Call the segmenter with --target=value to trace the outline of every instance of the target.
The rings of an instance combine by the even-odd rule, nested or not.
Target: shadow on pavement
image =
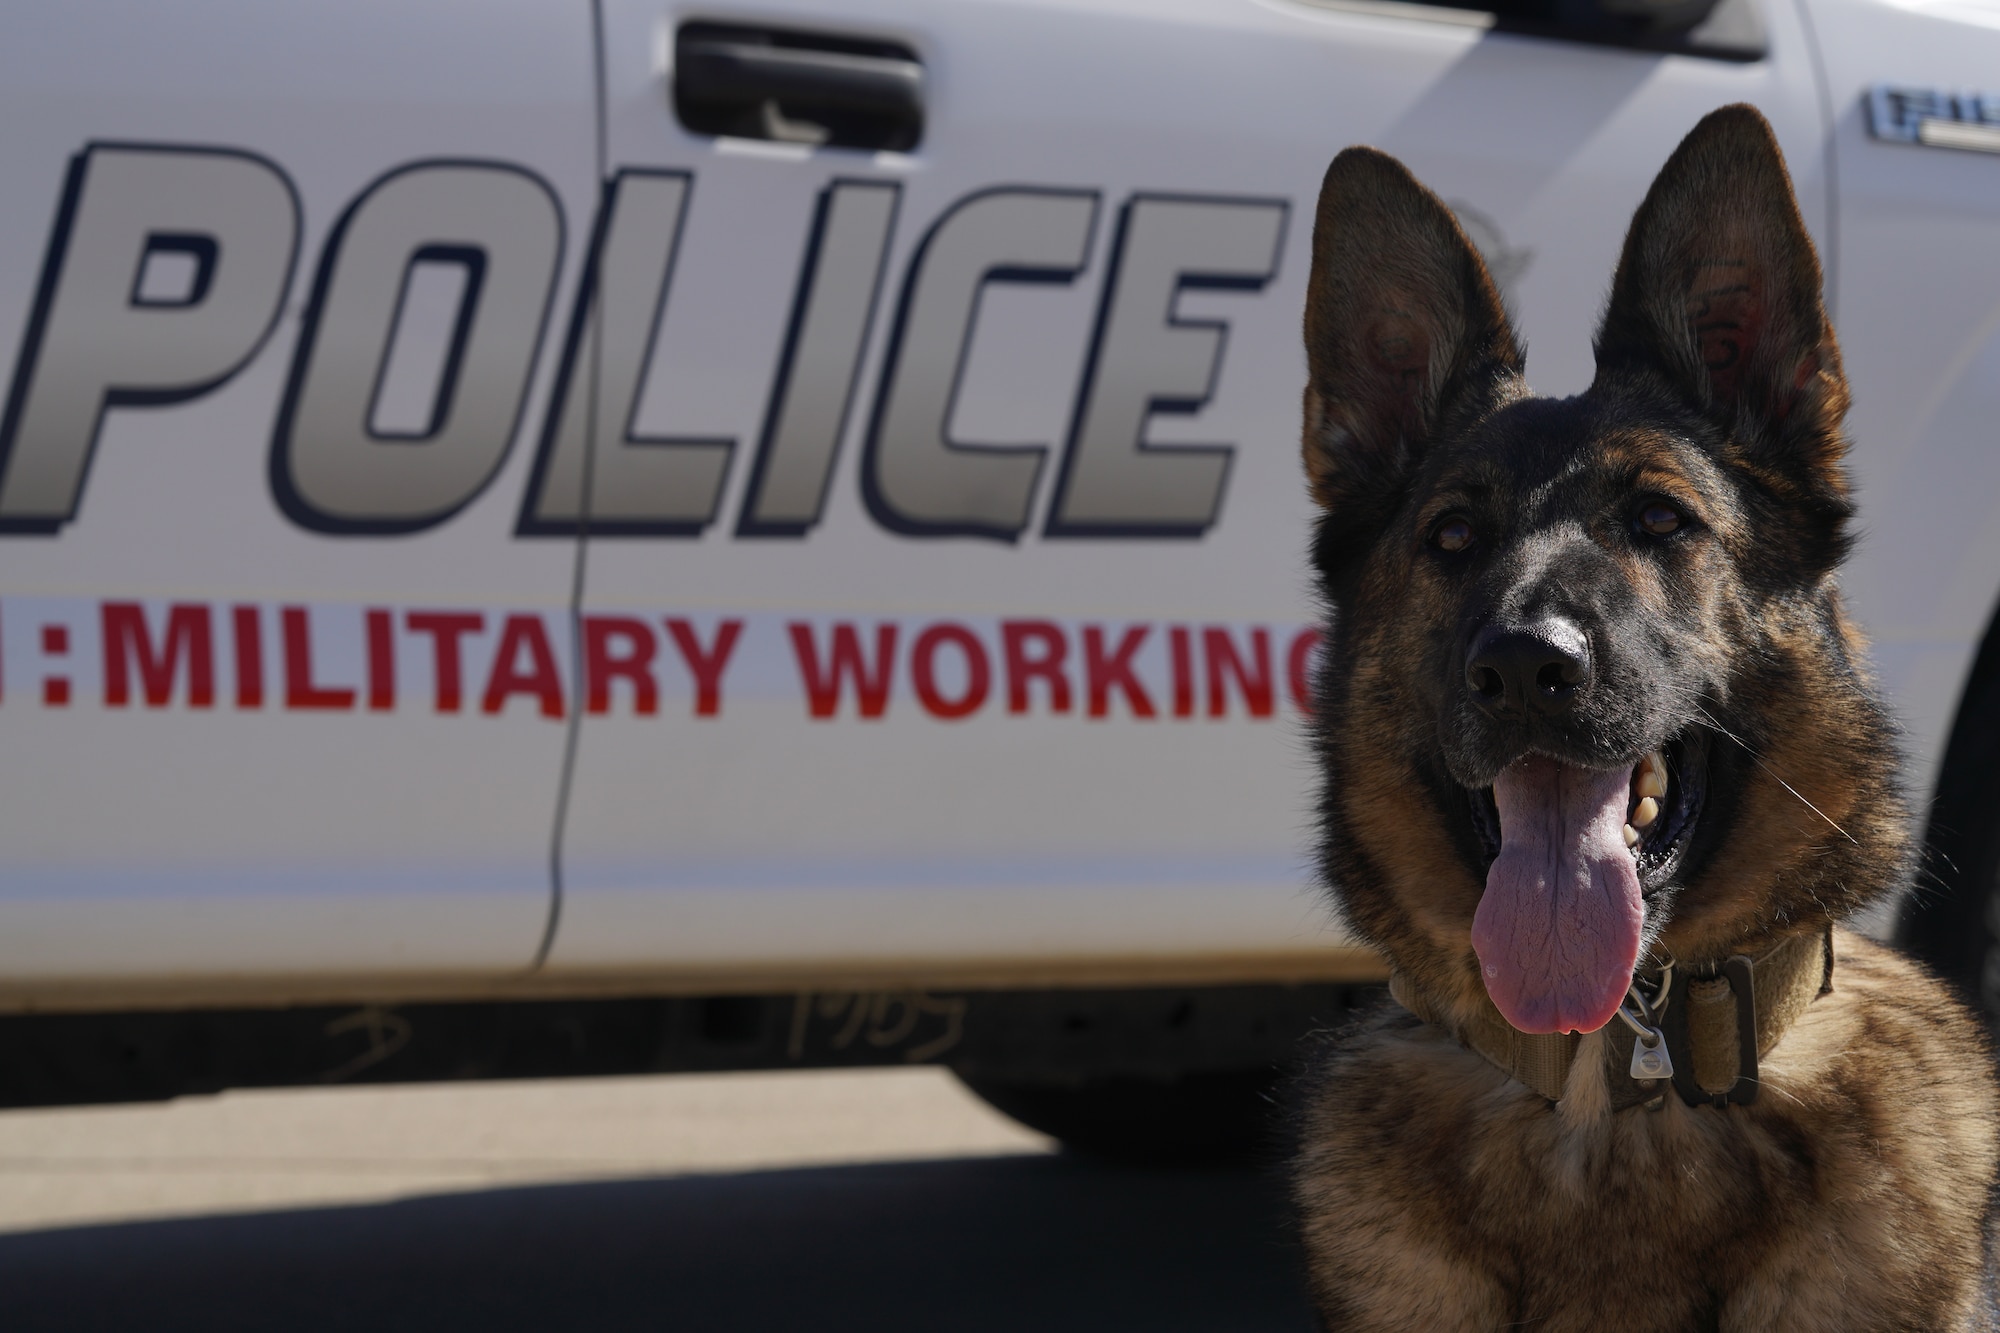
[[[1305,1333],[1311,1328],[1275,1171],[1125,1169],[1066,1157],[1022,1157],[853,1166],[500,1189],[381,1204],[75,1228],[0,1237],[0,1321],[8,1330],[127,1331],[536,1329],[742,1331],[859,1329],[937,1333],[984,1330]]]

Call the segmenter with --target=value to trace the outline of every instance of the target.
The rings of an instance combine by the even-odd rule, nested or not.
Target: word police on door
[[[549,330],[566,229],[556,193],[526,168],[497,161],[423,160],[395,168],[362,190],[332,226],[310,276],[310,292],[271,435],[267,470],[274,501],[294,524],[326,534],[408,534],[448,522],[494,478],[520,426],[534,369]],[[734,531],[744,537],[802,537],[819,521],[878,307],[902,192],[895,182],[837,178],[820,191],[758,440],[633,433],[653,332],[663,317],[696,177],[689,171],[623,169],[604,185],[577,299],[560,326],[561,359],[515,531],[524,536],[598,532],[685,537],[716,523],[732,455],[748,447],[750,475]],[[215,391],[250,362],[269,338],[295,279],[303,218],[297,192],[279,165],[246,151],[160,144],[93,143],[71,159],[0,425],[0,533],[53,535],[78,516],[105,411],[182,402]],[[1213,394],[1227,328],[1175,317],[1176,296],[1189,287],[1260,291],[1275,275],[1288,209],[1284,200],[1133,194],[1120,205],[1095,326],[1042,530],[1049,536],[1198,537],[1217,521],[1233,452],[1230,444],[1151,446],[1143,438],[1150,414],[1194,411]],[[1025,531],[1049,447],[954,442],[948,425],[982,293],[992,284],[1075,282],[1088,266],[1101,200],[1095,191],[1010,186],[980,190],[946,207],[915,245],[888,313],[886,354],[866,417],[859,483],[867,513],[886,531],[909,536],[967,535],[1012,542]],[[390,403],[395,344],[416,291],[428,291],[454,313],[414,411]]]

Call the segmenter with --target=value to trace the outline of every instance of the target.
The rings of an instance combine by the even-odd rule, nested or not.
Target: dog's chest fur
[[[1984,1327],[1979,1310],[1980,1226],[1996,1156],[1991,1088],[1981,1036],[1929,978],[1878,945],[1840,932],[1835,992],[1818,999],[1764,1062],[1759,1100],[1751,1107],[1689,1107],[1669,1096],[1659,1111],[1606,1109],[1603,1061],[1580,1057],[1563,1100],[1553,1106],[1444,1034],[1387,1003],[1330,1044],[1307,1112],[1297,1191],[1316,1294],[1331,1328],[1604,1330],[1957,1329]]]

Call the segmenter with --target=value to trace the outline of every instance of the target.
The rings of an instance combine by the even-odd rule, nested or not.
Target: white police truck
[[[1187,1146],[1380,970],[1330,919],[1313,886],[1306,718],[1316,642],[1296,437],[1311,200],[1330,154],[1360,141],[1394,152],[1453,204],[1518,313],[1538,390],[1575,392],[1624,226],[1660,162],[1703,112],[1747,100],[1776,126],[1821,253],[1854,392],[1854,458],[1867,534],[1845,584],[1897,710],[1935,851],[1908,937],[1975,983],[1996,935],[1985,909],[2000,856],[2000,639],[1991,632],[2000,550],[2000,11],[1981,0],[811,0],[251,3],[90,0],[0,18],[0,874],[0,1104],[152,1097],[231,1085],[928,1060],[948,1063],[998,1103],[1070,1137]]]

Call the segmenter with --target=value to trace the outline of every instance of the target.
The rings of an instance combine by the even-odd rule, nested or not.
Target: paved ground
[[[1275,1171],[1148,1171],[1080,1162],[989,1111],[939,1070],[672,1077],[552,1083],[234,1094],[156,1106],[0,1113],[0,1327],[13,1331],[577,1329],[983,1331],[1308,1331]]]

